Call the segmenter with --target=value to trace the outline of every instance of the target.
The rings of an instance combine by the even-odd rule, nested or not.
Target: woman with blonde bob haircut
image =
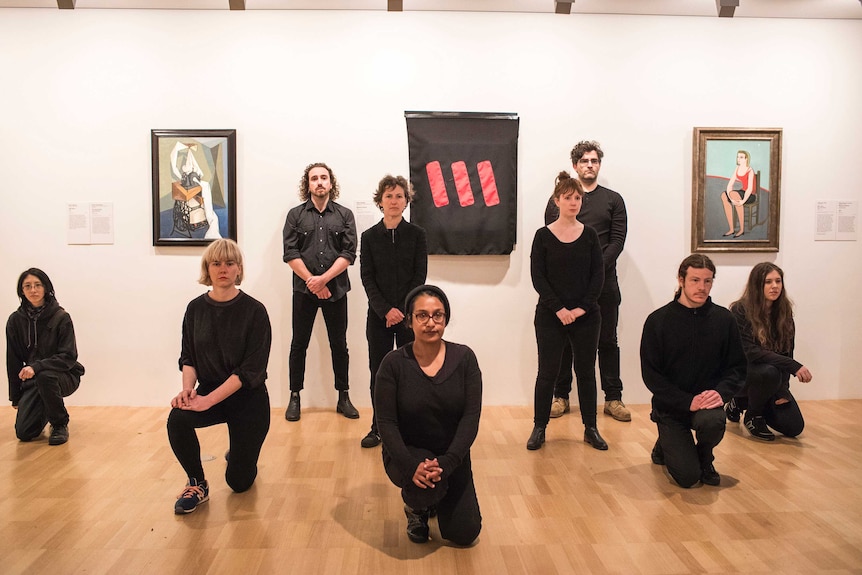
[[[200,283],[213,289],[189,302],[182,325],[182,348],[178,363],[182,374],[182,391],[172,399],[167,428],[170,444],[189,480],[177,500],[174,507],[175,514],[191,513],[209,498],[209,485],[204,475],[196,429],[222,423],[227,423],[230,440],[225,478],[228,485],[234,492],[243,492],[251,487],[257,475],[257,461],[270,424],[270,401],[265,383],[271,344],[271,326],[265,306],[236,287],[241,283],[243,271],[241,251],[233,240],[219,239],[209,245],[202,256]]]

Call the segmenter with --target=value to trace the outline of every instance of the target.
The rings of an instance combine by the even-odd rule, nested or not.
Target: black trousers
[[[349,366],[349,358],[346,335],[348,323],[347,308],[347,295],[333,302],[319,299],[315,296],[294,291],[293,298],[293,316],[292,321],[293,333],[289,356],[289,378],[291,391],[301,391],[304,387],[307,349],[309,345],[318,308],[322,310],[327,330],[331,354],[336,390],[349,390],[348,376]]]
[[[412,474],[408,477],[403,477],[395,464],[384,449],[383,454],[384,468],[391,481],[401,489],[402,501],[413,510],[422,510],[435,505],[437,509],[438,524],[442,537],[459,545],[470,545],[478,536],[481,529],[481,515],[473,481],[471,461],[469,454],[455,470],[432,488],[421,489],[412,482]],[[417,462],[426,459],[432,459],[437,456],[429,450],[408,446],[409,451],[415,458]]]
[[[790,392],[787,380],[788,374],[782,372],[772,365],[762,363],[748,364],[745,392],[747,396],[747,415],[751,417],[758,416],[764,417],[768,426],[789,437],[795,437],[803,431],[804,425],[804,419],[796,401]],[[776,399],[788,399],[787,403],[776,405]]]
[[[77,390],[81,379],[67,372],[45,370],[39,372],[32,378],[22,383],[22,395],[19,399],[15,425],[16,437],[22,441],[30,441],[39,436],[48,422],[54,427],[69,425],[69,416],[63,400]]]
[[[403,322],[387,328],[385,318],[381,319],[369,307],[366,324],[366,334],[368,345],[370,376],[370,394],[373,407],[374,402],[376,374],[384,357],[396,347],[400,347],[414,340],[413,331]],[[372,421],[372,430],[377,431],[376,411]]]
[[[595,368],[598,340],[602,319],[598,313],[591,313],[577,319],[574,323],[564,326],[553,312],[542,306],[537,306],[534,322],[538,352],[538,370],[534,395],[534,425],[545,426],[549,423],[551,403],[554,393],[554,382],[559,372],[560,360],[567,345],[574,353],[574,366],[577,378],[578,397],[582,420],[585,426],[596,426],[596,401],[597,397]]]
[[[658,429],[658,441],[663,452],[667,469],[672,478],[682,487],[691,487],[699,481],[703,469],[709,466],[714,460],[713,449],[722,441],[725,431],[726,421],[724,409],[720,407],[712,409],[695,411],[687,417],[657,413],[654,409],[651,416]]]
[[[267,389],[262,386],[247,393],[241,390],[208,410],[201,412],[188,411],[175,408],[171,410],[167,423],[169,441],[175,455],[188,476],[201,481],[205,479],[200,457],[200,445],[195,429],[223,423],[227,424],[230,442],[230,454],[225,475],[226,482],[234,492],[243,492],[249,489],[255,481],[259,455],[270,426],[270,403]]]
[[[618,344],[617,329],[621,297],[619,289],[603,291],[598,300],[601,312],[601,329],[599,333],[598,348],[598,359],[601,385],[606,401],[621,400],[623,386],[620,374],[620,350]],[[566,344],[561,360],[557,377],[555,382],[554,397],[560,397],[568,399],[572,388],[573,379],[572,375],[573,359],[571,347]]]

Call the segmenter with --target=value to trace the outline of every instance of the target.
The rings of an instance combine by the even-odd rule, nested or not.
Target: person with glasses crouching
[[[9,316],[6,328],[7,352],[6,358],[10,401],[17,411],[15,426],[16,435],[20,441],[28,442],[38,438],[47,424],[52,424],[48,444],[53,446],[65,444],[69,438],[69,417],[63,399],[78,389],[84,368],[77,360],[76,338],[71,318],[56,300],[53,284],[45,272],[37,268],[29,268],[18,277],[17,292],[21,306]]]
[[[426,543],[429,538],[429,518],[436,513],[441,537],[458,545],[470,545],[481,531],[481,517],[471,469],[470,449],[477,435],[481,411],[482,379],[476,356],[469,347],[443,340],[443,335],[451,316],[449,301],[441,288],[423,284],[411,291],[405,301],[406,323],[414,333],[414,341],[390,353],[384,358],[376,377],[375,407],[381,439],[384,468],[391,481],[400,488],[407,520],[407,535],[414,543]]]

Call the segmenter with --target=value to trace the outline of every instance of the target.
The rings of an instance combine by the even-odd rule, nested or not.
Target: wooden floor
[[[378,449],[360,449],[359,442],[369,426],[369,410],[352,422],[328,410],[304,409],[300,423],[287,423],[276,409],[264,448],[257,483],[247,494],[232,494],[225,484],[223,454],[229,443],[224,425],[200,431],[204,452],[213,458],[204,465],[211,486],[210,501],[189,516],[174,516],[173,502],[186,480],[168,445],[164,425],[168,409],[72,407],[71,440],[66,446],[50,447],[45,439],[23,444],[14,439],[12,408],[0,408],[0,569],[1,573],[92,574],[304,573],[529,574],[578,573],[669,574],[680,573],[862,573],[862,400],[801,402],[808,425],[800,439],[763,443],[750,438],[734,423],[717,451],[716,469],[722,474],[721,487],[677,488],[648,457],[656,435],[645,405],[633,406],[633,422],[621,423],[599,414],[599,426],[611,449],[601,453],[585,445],[577,412],[552,421],[544,449],[529,453],[524,446],[532,426],[529,407],[491,407],[484,409],[480,433],[473,450],[475,478],[484,524],[480,537],[472,548],[458,548],[442,542],[432,519],[432,541],[423,546],[408,542],[398,490],[386,480]]]

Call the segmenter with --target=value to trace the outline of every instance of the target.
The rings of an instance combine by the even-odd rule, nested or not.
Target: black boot
[[[584,441],[591,445],[594,448],[598,450],[608,450],[608,445],[599,433],[596,427],[590,426],[586,426],[584,434]]]
[[[301,416],[300,395],[298,391],[290,392],[290,398],[288,406],[285,413],[286,420],[291,421],[298,421]]]
[[[343,414],[345,418],[354,419],[359,418],[359,414],[355,407],[352,404],[349,398],[348,390],[344,390],[339,392],[339,397],[336,409],[337,413]]]
[[[415,543],[427,543],[429,536],[429,529],[428,525],[429,517],[429,511],[426,509],[418,510],[414,510],[405,505],[404,510],[407,520],[407,534],[410,540]]]
[[[540,426],[536,425],[533,430],[528,440],[527,445],[527,450],[536,450],[540,449],[545,441],[545,426]]]

